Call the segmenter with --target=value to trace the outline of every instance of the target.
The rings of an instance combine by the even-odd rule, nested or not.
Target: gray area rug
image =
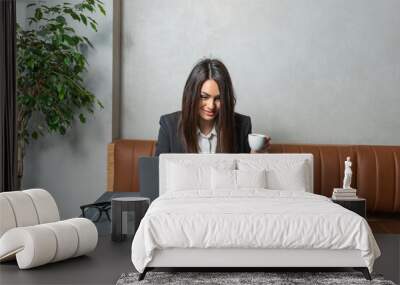
[[[366,280],[361,272],[148,272],[144,280],[138,281],[139,273],[130,273],[122,274],[116,284],[119,285],[130,285],[139,284],[137,285],[154,284],[160,285],[167,284],[177,285],[190,284],[211,284],[215,285],[220,284],[224,285],[239,284],[283,284],[287,285],[296,284],[326,284],[331,285],[336,284],[340,285],[351,284],[363,284],[396,285],[392,281],[384,280],[381,275],[372,275],[373,281]]]

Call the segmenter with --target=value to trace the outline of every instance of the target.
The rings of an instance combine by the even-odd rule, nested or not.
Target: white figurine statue
[[[343,188],[346,189],[351,189],[351,185],[352,171],[351,169],[352,163],[350,160],[350,157],[347,157],[345,163],[345,169],[344,173]]]

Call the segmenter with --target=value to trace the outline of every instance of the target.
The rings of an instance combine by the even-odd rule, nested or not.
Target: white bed
[[[366,221],[360,216],[333,203],[326,197],[313,194],[313,162],[311,154],[224,154],[210,155],[188,154],[162,154],[160,158],[159,170],[160,180],[160,197],[153,202],[142,221],[132,243],[132,261],[137,270],[145,274],[149,268],[160,267],[345,267],[365,268],[364,274],[367,278],[372,270],[374,261],[381,253]]]

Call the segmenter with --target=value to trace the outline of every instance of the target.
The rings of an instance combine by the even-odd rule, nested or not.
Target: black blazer
[[[156,147],[156,151],[155,155],[158,156],[162,153],[184,153],[186,152],[178,135],[178,124],[181,114],[181,110],[173,113],[168,114],[160,116],[160,127],[158,137],[158,141]],[[235,147],[235,153],[250,153],[250,147],[248,143],[248,136],[252,131],[251,121],[250,117],[235,112],[234,116],[235,120],[236,132],[236,136],[234,145]]]

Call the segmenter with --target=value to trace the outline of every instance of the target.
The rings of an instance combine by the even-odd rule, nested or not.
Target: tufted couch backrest
[[[273,144],[269,152],[274,153],[311,153],[314,157],[314,193],[330,197],[334,187],[341,187],[344,173],[344,162],[347,156],[350,156],[353,163],[352,168],[353,172],[352,187],[358,189],[358,196],[367,198],[367,210],[369,214],[400,214],[400,146],[339,145],[284,144]],[[139,191],[138,174],[138,160],[140,156],[153,156],[155,151],[156,141],[152,140],[117,140],[108,146],[108,191],[124,192]]]
[[[324,195],[330,197],[334,187],[341,187],[344,174],[344,162],[347,156],[350,156],[353,163],[352,168],[353,172],[352,187],[358,189],[357,195],[367,199],[367,210],[369,214],[386,213],[391,214],[396,213],[400,213],[400,146],[334,145],[301,145],[277,144],[272,146],[270,153],[312,153],[314,157],[314,193]]]
[[[156,145],[156,141],[150,140],[134,140],[122,139],[113,141],[113,143],[109,144],[107,150],[107,191],[112,192],[139,192],[139,187],[138,160],[140,156],[154,156]]]

